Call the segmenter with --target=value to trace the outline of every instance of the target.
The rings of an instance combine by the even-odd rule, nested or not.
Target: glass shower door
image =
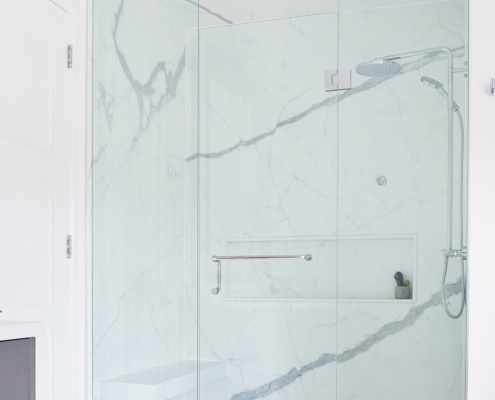
[[[449,310],[455,314],[462,304],[461,259],[463,219],[461,195],[467,182],[461,176],[461,130],[455,114],[466,115],[466,1],[364,0],[252,0],[94,0],[93,129],[93,400],[228,400],[463,400],[465,382],[465,312],[457,319],[449,319],[442,306],[442,292]],[[455,70],[452,87],[455,104],[448,110],[449,85],[448,54],[452,53]],[[441,283],[445,259],[449,265],[443,292]],[[402,59],[384,60],[379,57],[407,53]],[[448,219],[451,188],[453,217]],[[454,232],[452,246],[448,243],[449,227]],[[454,159],[450,184],[450,159]]]
[[[449,112],[447,99],[449,90],[449,48],[453,57],[454,72],[453,95],[460,113],[467,115],[464,67],[467,54],[465,46],[466,16],[465,1],[429,2],[413,2],[400,6],[394,1],[369,1],[365,10],[358,2],[342,0],[339,16],[340,66],[353,69],[353,86],[340,101],[339,120],[338,294],[338,399],[423,400],[464,400],[465,376],[465,311],[457,321],[449,318],[442,306],[443,249],[448,248],[448,225],[453,224],[453,249],[461,248],[461,186],[461,132],[457,118],[453,114],[453,220],[449,219]],[[460,267],[461,261],[458,257],[450,260],[445,291],[446,301],[451,311],[457,313],[461,306],[462,293]],[[386,56],[401,54],[388,62]]]
[[[308,4],[302,8],[280,9],[276,21],[268,8],[243,11],[223,1],[225,9],[215,9],[215,15],[205,13],[199,33],[199,151],[188,158],[191,163],[198,163],[199,238],[199,398],[215,400],[238,399],[335,399],[336,392],[337,200],[337,92],[326,92],[324,84],[325,70],[337,69],[337,13],[312,13]]]

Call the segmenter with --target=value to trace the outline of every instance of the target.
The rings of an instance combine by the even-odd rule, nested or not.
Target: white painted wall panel
[[[469,178],[469,293],[468,400],[490,400],[494,399],[493,380],[493,360],[495,356],[495,297],[493,293],[493,282],[495,282],[495,274],[493,248],[495,223],[495,121],[494,117],[495,105],[495,97],[487,96],[486,87],[492,78],[495,78],[495,39],[493,27],[493,17],[495,13],[495,3],[489,0],[470,1],[470,145]]]

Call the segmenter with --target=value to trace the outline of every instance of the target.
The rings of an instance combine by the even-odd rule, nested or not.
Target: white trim
[[[93,338],[92,311],[93,306],[92,299],[92,223],[92,187],[93,137],[93,130],[92,126],[93,112],[92,104],[93,92],[93,0],[82,0],[87,3],[85,28],[86,40],[86,79],[85,83],[86,87],[86,102],[87,106],[86,113],[86,133],[84,137],[86,145],[85,160],[85,176],[86,204],[85,215],[87,228],[85,233],[86,237],[85,243],[86,261],[85,279],[86,283],[84,305],[86,312],[86,321],[85,336],[86,344],[85,348],[86,370],[86,385],[85,400],[92,400],[93,396],[93,372],[92,368],[93,362],[92,350],[93,346],[92,339]]]
[[[469,95],[470,115],[469,181],[469,212],[468,229],[469,249],[468,344],[468,400],[490,400],[494,398],[493,381],[493,358],[495,354],[495,297],[493,286],[495,279],[494,256],[493,256],[495,220],[495,123],[493,119],[495,108],[495,97],[490,97],[486,92],[486,87],[495,75],[495,60],[493,26],[493,16],[495,12],[495,3],[490,0],[470,0],[470,91]]]
[[[87,387],[90,380],[87,365],[87,325],[90,317],[86,302],[89,295],[91,286],[87,279],[88,261],[86,246],[90,231],[86,214],[88,200],[86,196],[87,144],[86,139],[91,136],[88,130],[87,111],[89,107],[87,88],[87,67],[88,63],[87,38],[88,27],[87,20],[88,0],[50,0],[68,13],[70,26],[70,42],[73,46],[73,53],[74,63],[70,73],[69,140],[69,155],[70,159],[69,174],[69,219],[70,233],[73,237],[73,256],[70,261],[69,288],[69,400],[86,400]]]

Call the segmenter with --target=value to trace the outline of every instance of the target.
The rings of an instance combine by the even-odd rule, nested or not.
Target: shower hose
[[[457,314],[452,313],[449,309],[446,299],[446,279],[449,266],[449,262],[452,255],[451,253],[451,249],[448,251],[444,252],[444,269],[443,273],[441,295],[443,307],[450,318],[457,319],[462,315],[466,302],[466,285],[465,262],[463,255],[460,256],[461,282],[461,305]],[[464,208],[463,204],[464,200],[464,193],[463,189],[464,185],[464,128],[462,116],[458,108],[456,107],[455,111],[458,117],[460,128],[460,151],[461,157],[460,180],[460,232],[461,254],[464,244]],[[451,191],[450,196],[452,196],[453,189],[450,188]]]

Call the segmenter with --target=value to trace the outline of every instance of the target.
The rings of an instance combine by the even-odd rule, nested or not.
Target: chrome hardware
[[[221,289],[221,261],[224,260],[296,260],[296,259],[308,261],[312,260],[312,254],[306,254],[304,255],[285,255],[287,256],[279,255],[265,255],[243,256],[212,256],[211,259],[213,262],[217,263],[217,286],[211,290],[212,295],[218,295]]]
[[[67,235],[66,238],[66,258],[68,259],[72,258],[72,237],[71,235]]]
[[[385,186],[387,184],[387,180],[385,176],[380,176],[376,178],[376,182],[378,185],[379,186]]]
[[[339,69],[329,70],[325,71],[325,91],[327,92],[334,91],[351,89],[351,68],[345,68],[343,69]]]
[[[444,257],[449,258],[462,258],[462,260],[467,260],[467,247],[463,247],[463,248],[458,250],[452,249],[449,250],[445,249],[442,250]]]
[[[67,48],[67,68],[71,69],[73,66],[73,45],[68,45]]]
[[[493,79],[491,79],[491,81],[490,85],[487,86],[487,93],[491,96],[495,96],[495,78]]]
[[[221,261],[217,259],[213,259],[213,256],[212,258],[212,262],[213,260],[216,264],[217,262],[217,287],[210,290],[213,295],[218,295],[221,289]]]
[[[464,67],[456,68],[452,68],[452,72],[455,73],[463,73],[465,77],[468,77],[469,71],[469,64],[466,60],[464,63]]]
[[[215,262],[223,260],[258,260],[262,259],[279,260],[302,259],[301,260],[312,261],[312,254],[307,254],[305,255],[264,255],[242,256],[212,256],[211,260]]]

